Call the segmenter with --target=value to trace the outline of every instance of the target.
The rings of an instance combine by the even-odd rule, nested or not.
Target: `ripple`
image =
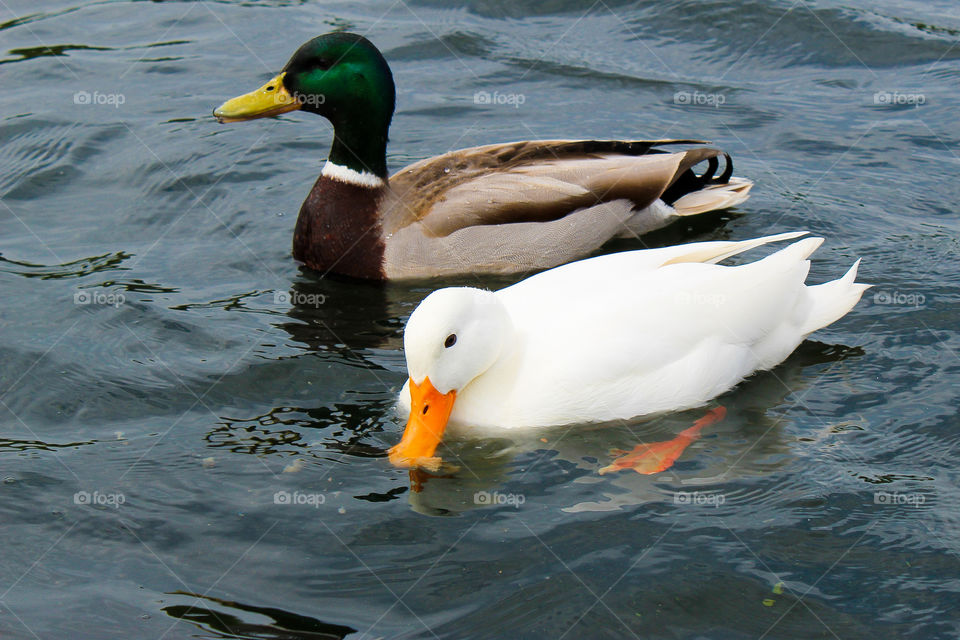
[[[32,450],[51,451],[55,451],[59,449],[74,448],[82,446],[95,444],[95,441],[86,441],[62,443],[54,443],[37,440],[21,439],[0,438],[0,453],[12,451],[15,452],[20,452]]]
[[[123,264],[134,255],[121,251],[113,253],[83,258],[60,264],[44,264],[32,263],[4,258],[0,254],[0,272],[10,273],[27,278],[37,278],[43,280],[78,278],[97,273],[115,271],[124,271],[130,269]]]

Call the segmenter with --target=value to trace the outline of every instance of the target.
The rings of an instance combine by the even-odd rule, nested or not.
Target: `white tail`
[[[863,294],[871,285],[856,283],[855,280],[860,262],[859,258],[843,277],[823,284],[806,287],[811,304],[807,316],[803,321],[801,333],[805,336],[836,321],[850,311],[857,303]]]

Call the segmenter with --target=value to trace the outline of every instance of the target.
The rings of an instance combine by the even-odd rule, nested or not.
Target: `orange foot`
[[[722,406],[711,410],[701,419],[669,441],[638,445],[631,451],[615,449],[610,452],[613,456],[620,456],[613,460],[611,464],[598,470],[600,475],[626,469],[632,469],[638,473],[647,475],[661,472],[671,467],[684,450],[693,442],[699,438],[702,429],[723,419],[726,414],[726,409]]]

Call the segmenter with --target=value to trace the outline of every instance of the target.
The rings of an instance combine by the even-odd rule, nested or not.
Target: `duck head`
[[[400,443],[390,449],[388,458],[395,466],[420,467],[432,470],[439,468],[440,458],[433,456],[442,439],[458,395],[492,367],[508,344],[513,328],[509,313],[494,292],[471,288],[444,288],[431,293],[411,315],[404,333],[404,347],[409,377],[410,410],[406,427]]]
[[[316,37],[301,46],[288,61],[282,72],[254,91],[229,100],[214,110],[213,114],[222,123],[236,122],[277,115],[296,110],[323,115],[333,124],[335,133],[329,156],[330,162],[361,173],[368,172],[382,178],[386,178],[386,151],[387,135],[395,104],[395,87],[389,66],[377,48],[361,35],[344,32],[335,32]]]

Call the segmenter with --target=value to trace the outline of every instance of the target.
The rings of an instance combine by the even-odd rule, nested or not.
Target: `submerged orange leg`
[[[611,454],[619,456],[613,460],[611,464],[598,470],[600,475],[626,469],[632,469],[638,473],[647,475],[661,472],[671,467],[677,459],[689,445],[700,437],[700,431],[705,427],[721,420],[726,416],[726,410],[723,406],[709,411],[706,415],[698,420],[671,440],[647,444],[639,444],[632,451],[618,450],[613,450]]]

